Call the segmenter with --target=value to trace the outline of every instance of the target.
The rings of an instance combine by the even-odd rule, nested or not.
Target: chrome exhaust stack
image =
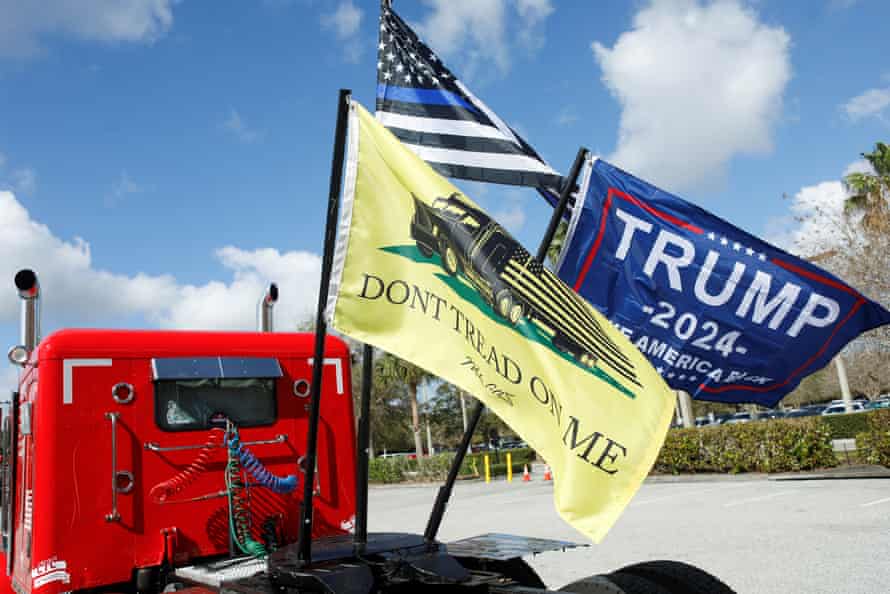
[[[15,274],[14,281],[18,294],[22,301],[21,314],[21,343],[11,348],[8,354],[9,360],[14,364],[24,366],[39,343],[40,339],[40,291],[38,279],[36,273],[29,269],[22,269]]]
[[[273,310],[275,302],[277,302],[279,294],[278,288],[275,283],[271,283],[262,298],[259,304],[258,319],[258,331],[263,332],[273,332],[274,328],[274,319]]]

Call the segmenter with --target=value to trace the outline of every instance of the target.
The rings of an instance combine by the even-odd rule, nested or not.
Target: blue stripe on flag
[[[377,98],[387,100],[423,104],[458,106],[478,113],[478,109],[457,94],[447,91],[435,89],[423,89],[397,86],[378,83],[377,88]]]

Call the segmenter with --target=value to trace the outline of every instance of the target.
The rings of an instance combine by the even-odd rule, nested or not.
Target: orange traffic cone
[[[552,481],[552,474],[549,465],[545,465],[545,472],[543,478],[544,481]]]
[[[524,468],[522,480],[523,482],[527,482],[531,481],[528,465],[527,464],[523,466],[525,467]]]

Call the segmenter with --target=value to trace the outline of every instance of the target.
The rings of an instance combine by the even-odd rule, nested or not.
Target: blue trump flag
[[[890,312],[829,273],[756,238],[700,208],[639,179],[600,159],[592,165],[581,204],[574,210],[558,269],[559,276],[608,317],[649,359],[671,387],[689,392],[696,399],[737,403],[750,402],[772,407],[795,388],[805,376],[824,367],[846,344],[861,333],[890,322]]]

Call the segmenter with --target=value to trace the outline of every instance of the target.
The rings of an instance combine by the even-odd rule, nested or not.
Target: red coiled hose
[[[171,478],[156,485],[150,490],[150,497],[156,504],[173,503],[169,499],[184,490],[191,484],[207,469],[208,463],[215,450],[219,449],[221,443],[219,437],[224,434],[216,429],[209,433],[207,442],[201,449],[195,460],[185,468]]]

